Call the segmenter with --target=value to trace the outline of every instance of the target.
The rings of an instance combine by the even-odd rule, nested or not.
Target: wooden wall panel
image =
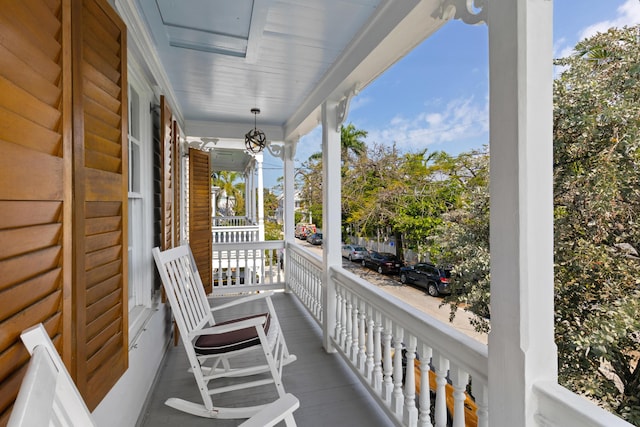
[[[61,49],[70,39],[68,28],[69,14],[64,12],[63,0],[44,3],[38,0],[4,2],[0,12],[0,153],[0,284],[0,424],[6,424],[29,357],[19,338],[21,331],[37,322],[43,322],[60,350],[64,349],[63,340],[70,342],[63,320],[63,301],[72,267],[67,244],[71,234],[70,196],[71,146],[70,130],[71,81],[69,52]],[[64,360],[69,361],[68,352]]]
[[[128,367],[128,297],[126,280],[127,274],[127,154],[126,28],[121,20],[104,0],[81,0],[73,3],[72,15],[74,24],[73,31],[74,83],[73,90],[74,112],[74,199],[74,272],[75,330],[76,382],[90,410],[94,409]]]
[[[189,241],[205,290],[207,294],[212,292],[212,217],[211,196],[210,159],[208,153],[199,150],[189,149]]]

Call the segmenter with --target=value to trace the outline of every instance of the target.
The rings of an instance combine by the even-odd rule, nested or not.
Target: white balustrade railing
[[[322,262],[321,258],[299,245],[295,244],[288,244],[287,248],[285,265],[287,277],[287,286],[299,299],[319,324],[323,322],[322,309]]]
[[[255,225],[253,222],[246,217],[238,216],[213,216],[212,219],[212,224],[215,228],[217,226],[226,227],[237,227]]]
[[[255,242],[259,241],[259,227],[256,225],[250,225],[248,226],[216,226],[212,227],[212,241],[214,244],[219,243],[240,243]]]
[[[265,241],[263,242],[241,243],[214,243],[212,247],[213,295],[220,295],[261,290],[284,289],[285,283],[285,277],[281,262],[284,249],[284,241]]]
[[[488,427],[488,354],[486,346],[401,301],[342,268],[331,269],[331,276],[336,284],[336,325],[333,339],[336,347],[354,371],[369,388],[372,393],[399,425],[444,427],[450,417],[454,427],[465,427],[465,418],[477,420],[477,426]]]

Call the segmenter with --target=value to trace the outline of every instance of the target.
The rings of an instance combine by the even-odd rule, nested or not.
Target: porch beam
[[[335,352],[332,341],[332,336],[335,330],[336,316],[336,284],[329,273],[332,268],[342,267],[341,248],[341,137],[338,115],[339,107],[339,101],[325,101],[322,105],[322,153],[323,171],[322,180],[323,208],[322,221],[323,243],[323,282],[324,286],[322,298],[323,314],[323,344],[326,352]]]
[[[491,331],[489,338],[489,426],[536,426],[534,415],[537,411],[537,404],[532,391],[533,384],[539,381],[557,381],[557,350],[554,342],[553,273],[552,122],[552,2],[548,0],[491,0],[488,6],[490,83],[490,124],[491,158],[490,162],[491,232]]]

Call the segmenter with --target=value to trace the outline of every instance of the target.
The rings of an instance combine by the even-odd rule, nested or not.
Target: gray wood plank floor
[[[273,299],[290,352],[297,356],[298,360],[284,368],[283,379],[285,390],[300,399],[300,407],[294,414],[299,427],[374,427],[379,426],[384,427],[393,425],[383,411],[379,409],[360,382],[346,367],[337,354],[327,354],[322,347],[321,330],[294,296],[277,292]],[[138,427],[188,426],[235,427],[243,420],[232,420],[206,419],[187,414],[164,405],[164,401],[170,397],[178,397],[198,403],[202,402],[192,374],[187,371],[188,362],[181,342],[177,347],[171,346],[166,355],[145,409],[137,423]],[[265,386],[213,396],[215,405],[232,407],[263,404],[276,399],[278,394],[272,384]],[[259,312],[258,305],[229,313],[228,318]],[[214,303],[222,303],[226,299],[220,298]],[[217,316],[216,321],[225,320]]]

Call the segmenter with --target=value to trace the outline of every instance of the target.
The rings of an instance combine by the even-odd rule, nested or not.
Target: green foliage
[[[589,396],[636,425],[640,425],[640,369],[638,363],[640,344],[640,318],[637,313],[640,294],[640,259],[636,258],[640,238],[640,162],[640,99],[638,27],[622,29],[613,29],[580,42],[576,47],[576,55],[556,61],[567,68],[554,83],[554,132],[556,327],[561,382],[573,390]]]
[[[640,55],[636,27],[600,34],[578,44],[575,55],[556,61],[567,68],[554,83],[554,149],[555,287],[556,337],[559,360],[559,380],[565,386],[592,399],[634,424],[640,425],[640,315],[640,260],[637,255],[640,241],[640,175],[639,171],[640,149],[639,127],[640,119]],[[454,264],[455,286],[464,289],[464,293],[452,295],[448,300],[452,305],[452,317],[459,306],[476,313],[476,328],[488,330],[489,304],[489,266],[488,199],[484,180],[475,178],[476,186],[471,185],[465,192],[461,208],[444,213],[433,246],[437,260]]]
[[[283,230],[281,225],[275,222],[269,221],[265,221],[264,225],[265,229],[265,240],[284,240],[284,235]]]
[[[244,212],[244,196],[245,186],[244,182],[239,182],[240,176],[239,172],[225,171],[214,172],[212,176],[212,185],[219,187],[225,196],[217,199],[218,203],[217,210],[221,212],[226,216],[231,216],[238,215],[239,212]]]

